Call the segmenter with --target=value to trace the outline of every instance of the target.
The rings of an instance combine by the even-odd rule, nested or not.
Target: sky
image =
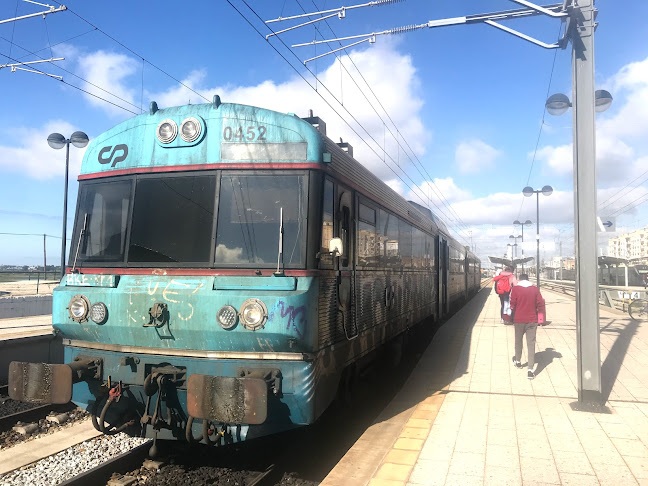
[[[523,198],[522,188],[553,186],[552,196],[540,196],[541,259],[574,254],[571,111],[558,118],[543,113],[547,94],[564,93],[571,97],[571,49],[547,50],[484,24],[418,29],[394,35],[377,35],[374,43],[365,42],[304,64],[306,60],[357,40],[299,47],[291,45],[423,24],[427,21],[518,8],[512,0],[406,0],[373,7],[347,10],[343,19],[336,17],[265,39],[267,35],[306,20],[263,23],[268,20],[338,7],[343,4],[330,0],[195,0],[189,3],[69,0],[67,11],[0,24],[0,65],[61,57],[65,60],[25,66],[39,73],[0,68],[0,227],[0,264],[42,265],[44,233],[48,265],[60,262],[65,162],[65,150],[52,150],[45,141],[52,131],[67,136],[80,129],[91,138],[146,109],[154,99],[160,107],[209,102],[216,93],[224,100],[307,116],[310,109],[327,123],[327,136],[353,144],[355,157],[406,198],[431,207],[464,245],[470,245],[485,263],[488,255],[502,256],[517,241],[527,255],[535,255],[536,198]],[[622,8],[614,0],[597,0],[598,24],[595,39],[596,87],[610,92],[615,99],[609,110],[597,115],[597,186],[600,217],[616,216],[617,233],[599,233],[599,245],[605,253],[607,238],[648,225],[648,163],[648,32],[642,22],[648,14],[648,1],[630,0]],[[550,44],[559,39],[561,21],[540,16],[504,21],[506,25]],[[71,232],[83,149],[70,148],[68,239]],[[0,3],[0,21],[47,9],[23,0],[5,0]],[[528,220],[524,243],[508,237],[521,233],[511,222]],[[64,77],[62,81],[42,73]]]

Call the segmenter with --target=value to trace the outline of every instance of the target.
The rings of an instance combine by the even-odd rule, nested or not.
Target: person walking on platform
[[[511,289],[518,283],[512,271],[511,267],[506,267],[501,273],[493,278],[496,293],[499,295],[501,303],[500,315],[501,317],[500,323],[511,322],[511,312],[509,302]]]
[[[523,337],[526,333],[527,346],[528,364],[527,375],[529,379],[534,379],[535,351],[537,326],[543,323],[545,312],[545,303],[538,288],[529,282],[527,274],[521,274],[520,279],[516,286],[512,289],[510,297],[510,305],[514,316],[515,338],[515,354],[512,359],[515,367],[522,368],[521,361]]]

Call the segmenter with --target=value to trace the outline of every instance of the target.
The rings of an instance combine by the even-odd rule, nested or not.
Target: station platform
[[[444,485],[648,485],[648,323],[640,323],[617,311],[600,310],[602,379],[603,394],[606,400],[604,413],[579,412],[572,408],[577,402],[577,380],[575,302],[573,298],[541,289],[546,300],[549,325],[537,329],[536,378],[528,381],[526,370],[526,337],[521,370],[513,367],[514,343],[514,326],[499,323],[500,298],[487,287],[442,326],[399,393],[323,481],[321,486],[356,485],[385,486]]]
[[[0,341],[5,340],[44,335],[49,335],[53,333],[52,320],[52,314],[45,315],[22,317],[0,319]]]

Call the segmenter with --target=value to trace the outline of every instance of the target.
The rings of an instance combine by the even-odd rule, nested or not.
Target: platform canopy
[[[513,259],[513,260],[505,258],[499,257],[489,256],[490,261],[495,264],[507,266],[514,268],[521,264],[525,264],[534,260],[534,257],[529,257]]]

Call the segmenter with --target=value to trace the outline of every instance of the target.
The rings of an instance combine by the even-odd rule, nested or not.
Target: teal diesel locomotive
[[[445,226],[430,210],[401,197],[353,158],[353,147],[327,138],[325,122],[312,114],[305,118],[250,106],[224,103],[216,95],[212,103],[159,109],[153,101],[148,112],[124,121],[92,141],[83,157],[72,242],[65,276],[53,294],[53,326],[65,345],[65,365],[13,362],[10,367],[10,395],[17,400],[60,404],[71,400],[92,413],[94,426],[108,435],[124,429],[150,437],[224,444],[275,433],[315,422],[342,389],[349,390],[360,367],[370,362],[387,343],[398,343],[407,330],[424,321],[439,320],[463,304],[480,289],[480,261],[452,237]]]

